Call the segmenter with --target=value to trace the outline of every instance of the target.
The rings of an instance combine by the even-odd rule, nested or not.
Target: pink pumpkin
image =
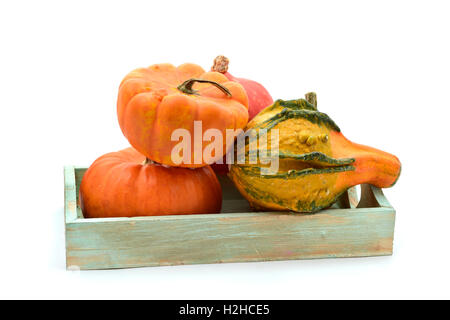
[[[263,109],[273,103],[273,99],[267,90],[259,83],[255,81],[243,78],[238,78],[231,75],[228,70],[229,59],[223,56],[219,56],[215,58],[213,67],[210,69],[213,71],[219,72],[225,75],[229,80],[237,82],[241,84],[244,88],[247,94],[249,102],[249,106],[248,110],[249,114],[249,121],[255,116]]]

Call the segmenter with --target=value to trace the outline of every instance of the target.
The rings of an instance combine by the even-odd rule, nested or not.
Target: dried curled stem
[[[226,73],[228,69],[229,59],[222,55],[218,55],[214,60],[214,63],[211,69],[213,71],[219,72],[222,73]]]

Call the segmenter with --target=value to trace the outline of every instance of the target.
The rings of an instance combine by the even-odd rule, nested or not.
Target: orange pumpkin
[[[145,157],[131,147],[122,151],[109,153],[102,156],[95,161],[84,174],[80,188],[80,201],[84,218],[120,217],[212,213],[220,212],[222,200],[221,187],[212,169],[208,166],[196,169],[167,167],[147,161]]]
[[[170,64],[158,64],[145,68],[137,69],[128,74],[123,80],[120,86],[117,107],[118,120],[123,133],[133,147],[150,159],[159,163],[171,166],[192,167],[200,167],[213,163],[226,153],[226,129],[239,129],[244,128],[248,120],[248,99],[244,88],[238,83],[228,80],[223,74],[216,72],[205,72],[200,66],[193,64],[184,64],[177,67]],[[210,153],[211,157],[205,159],[203,155],[208,145],[214,143],[214,140],[207,143],[203,142],[198,149],[195,139],[203,140],[203,135],[209,129],[218,129],[221,133],[223,138],[222,149]],[[180,158],[172,159],[172,150],[181,140],[172,141],[172,135],[176,129],[186,129],[190,136],[190,157],[180,153]],[[202,137],[195,137],[194,130],[194,121],[201,121],[201,131],[195,131]],[[184,162],[179,163],[182,157]],[[207,150],[212,150],[211,145]]]

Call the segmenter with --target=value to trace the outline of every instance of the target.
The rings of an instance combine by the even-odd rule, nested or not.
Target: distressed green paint
[[[64,194],[65,208],[65,223],[69,222],[74,221],[78,218],[77,215],[77,194],[78,194],[77,190],[79,190],[79,185],[76,184],[76,176],[75,167],[71,166],[67,166],[64,168],[65,186]]]
[[[341,201],[337,202],[341,208],[323,210],[314,215],[294,214],[283,212],[250,212],[248,204],[233,187],[231,182],[225,178],[220,178],[224,195],[223,213],[213,214],[124,218],[84,219],[81,214],[78,218],[76,212],[81,212],[76,202],[79,185],[86,168],[66,167],[65,172],[66,259],[68,268],[93,269],[127,268],[134,267],[208,263],[348,257],[379,256],[392,254],[392,243],[394,228],[395,212],[383,195],[381,190],[370,186],[363,186],[361,204],[367,207],[349,208],[342,208],[343,204],[357,200],[349,200],[350,194],[344,193]]]

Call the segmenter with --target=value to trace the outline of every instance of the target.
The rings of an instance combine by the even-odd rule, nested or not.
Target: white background
[[[450,231],[449,182],[450,37],[450,5],[445,1],[184,1],[2,1],[0,5],[0,135],[2,143],[0,185],[1,212],[0,229],[0,298],[267,298],[449,298],[449,237]],[[108,271],[65,272],[63,209],[63,166],[68,164],[87,165],[104,153],[121,149],[128,145],[119,128],[115,113],[118,85],[125,74],[135,68],[163,62],[178,64],[191,61],[208,69],[218,53],[230,57],[230,71],[233,75],[257,80],[266,86],[274,98],[293,99],[313,90],[318,93],[319,108],[333,118],[349,139],[395,153],[403,163],[402,175],[395,187],[384,192],[397,211],[394,253],[392,257],[183,266]]]

